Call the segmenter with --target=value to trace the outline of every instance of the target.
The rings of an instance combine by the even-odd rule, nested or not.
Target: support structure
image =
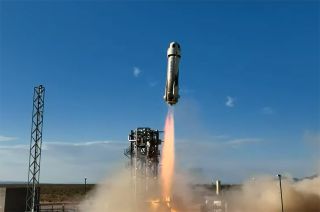
[[[133,183],[133,187],[135,198],[138,196],[142,196],[146,197],[148,194],[148,190],[156,183],[158,176],[159,168],[160,152],[159,148],[162,142],[159,135],[161,131],[157,130],[153,130],[149,128],[138,128],[131,131],[128,137],[130,143],[129,148],[125,149],[124,153],[130,160],[131,172]]]
[[[281,211],[284,212],[283,202],[282,187],[281,181],[282,175],[280,174],[277,175],[279,179],[280,190],[281,200]]]
[[[42,134],[43,123],[44,101],[45,89],[42,85],[38,85],[40,86],[34,88],[33,104],[32,121],[31,133],[30,150],[29,158],[28,179],[27,191],[26,202],[26,212],[38,212],[39,210],[40,191],[39,187],[40,167],[41,156]]]

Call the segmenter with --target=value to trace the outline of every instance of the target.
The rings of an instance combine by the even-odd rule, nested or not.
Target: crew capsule
[[[179,95],[179,80],[178,82],[179,74],[179,64],[181,56],[181,52],[180,45],[176,42],[171,42],[167,51],[167,57],[168,61],[167,66],[167,77],[165,91],[164,99],[169,105],[173,105],[177,103],[180,96]]]

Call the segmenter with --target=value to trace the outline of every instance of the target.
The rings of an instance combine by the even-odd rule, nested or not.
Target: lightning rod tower
[[[26,202],[26,212],[38,212],[39,210],[40,191],[39,187],[40,167],[41,154],[42,136],[43,121],[44,103],[45,88],[40,84],[39,86],[34,88],[33,103],[32,122],[31,133],[30,150],[29,157],[28,180]]]

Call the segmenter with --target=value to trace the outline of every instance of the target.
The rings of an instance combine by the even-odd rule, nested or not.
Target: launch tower
[[[130,159],[131,175],[133,184],[133,191],[136,199],[138,195],[144,199],[148,196],[148,191],[152,189],[153,186],[156,186],[158,175],[159,170],[160,150],[159,148],[162,142],[160,136],[161,131],[157,130],[153,130],[149,128],[138,128],[131,131],[128,137],[130,143],[128,148],[124,152],[125,156],[126,156]]]

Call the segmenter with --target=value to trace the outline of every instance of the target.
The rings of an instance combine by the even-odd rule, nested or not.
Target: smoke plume
[[[107,178],[102,182],[96,186],[95,190],[88,194],[86,199],[80,204],[80,212],[88,212],[117,211],[130,212],[134,201],[131,197],[130,175],[129,171],[124,170],[120,171],[113,176],[109,178]]]
[[[234,212],[277,212],[281,211],[281,202],[279,181],[273,177],[260,177],[256,179],[253,179],[244,183],[239,191],[230,191],[226,193],[226,198],[229,207],[229,211]],[[283,206],[285,212],[316,212],[320,211],[320,178],[319,176],[312,179],[305,179],[301,181],[295,182],[291,179],[282,179]]]
[[[203,187],[199,189],[192,188],[192,183],[194,179],[186,173],[175,173],[174,118],[173,110],[169,109],[166,120],[165,127],[164,141],[161,156],[161,169],[159,182],[153,187],[148,189],[148,195],[140,194],[136,195],[133,181],[138,179],[133,179],[129,169],[119,171],[99,184],[87,197],[80,205],[80,212],[133,212],[137,211],[146,212],[162,212],[166,211],[185,212],[191,212],[200,211],[200,205],[205,203],[205,199],[207,194],[213,193],[213,188]],[[279,180],[275,177],[265,176],[248,180],[238,187],[223,191],[221,196],[211,196],[212,200],[221,199],[227,203],[228,208],[227,212],[277,212],[281,211],[281,204]],[[290,178],[282,178],[282,184],[283,204],[285,212],[320,212],[320,176],[313,176],[315,177],[296,181]]]

